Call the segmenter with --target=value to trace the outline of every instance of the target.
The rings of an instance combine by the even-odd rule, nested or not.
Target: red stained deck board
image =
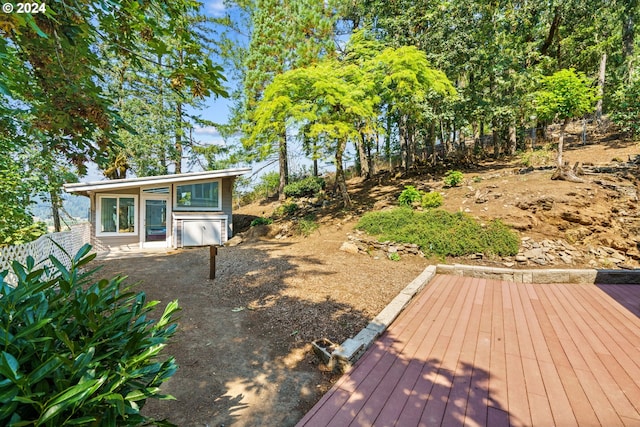
[[[609,295],[618,302],[622,306],[626,308],[629,312],[638,317],[640,317],[640,285],[612,285],[607,284],[598,286],[601,290]]]
[[[300,422],[299,426],[501,426],[640,425],[640,357],[640,318],[616,301],[640,300],[640,286],[604,291],[593,285],[526,285],[490,280],[438,275],[415,299],[380,339],[365,355]]]

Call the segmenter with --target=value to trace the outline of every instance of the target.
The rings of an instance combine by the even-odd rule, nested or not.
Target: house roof
[[[106,190],[113,190],[154,185],[160,185],[191,181],[221,178],[239,176],[250,172],[252,168],[237,168],[231,169],[209,171],[167,175],[111,180],[66,184],[64,186],[64,190],[69,193],[74,193],[86,195],[91,192]]]

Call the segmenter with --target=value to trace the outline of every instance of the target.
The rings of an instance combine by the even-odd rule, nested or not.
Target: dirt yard
[[[281,241],[270,239],[246,242],[238,246],[221,248],[216,259],[216,279],[209,280],[209,248],[188,249],[165,255],[102,261],[101,275],[128,274],[130,283],[141,282],[139,288],[147,293],[148,297],[166,303],[177,298],[182,308],[177,334],[165,352],[174,355],[180,368],[166,386],[166,391],[176,397],[175,401],[149,402],[145,412],[159,419],[167,419],[179,426],[255,426],[260,425],[293,426],[333,383],[334,376],[318,365],[309,343],[315,339],[326,337],[338,343],[358,332],[402,289],[426,267],[427,260],[416,257],[403,261],[401,266],[387,259],[373,259],[345,253],[338,250],[350,225],[321,228],[312,238],[291,238]]]
[[[209,248],[180,250],[166,255],[98,261],[103,267],[101,275],[125,274],[152,298],[165,303],[177,298],[182,308],[178,332],[165,352],[175,356],[180,368],[164,388],[177,400],[148,403],[145,412],[159,419],[165,418],[180,426],[253,426],[258,425],[293,426],[337,379],[319,364],[309,347],[312,340],[324,337],[339,343],[364,327],[393,297],[432,262],[478,262],[500,264],[505,260],[430,260],[417,256],[405,256],[394,262],[385,257],[346,253],[339,249],[363,212],[393,206],[405,185],[415,185],[418,189],[442,191],[445,199],[444,208],[451,211],[463,210],[483,221],[497,217],[516,228],[521,237],[533,239],[565,239],[585,253],[601,244],[627,253],[625,265],[638,267],[640,214],[637,204],[638,168],[617,168],[640,152],[637,144],[612,142],[568,149],[565,156],[568,161],[610,167],[610,173],[586,174],[584,183],[550,181],[551,169],[523,170],[517,160],[487,162],[464,169],[465,184],[448,190],[442,186],[441,175],[380,175],[366,183],[356,178],[349,183],[355,209],[343,212],[335,200],[313,212],[321,227],[307,237],[291,235],[291,221],[275,222],[264,237],[255,232],[246,233],[238,246],[219,248],[216,280],[209,280]],[[272,202],[243,207],[236,212],[250,217],[270,215],[279,203]],[[590,266],[585,262],[573,262],[573,268]]]

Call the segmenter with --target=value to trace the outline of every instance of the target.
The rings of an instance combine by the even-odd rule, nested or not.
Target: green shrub
[[[615,93],[614,100],[611,104],[610,118],[622,131],[627,133],[634,137],[640,136],[640,79],[624,86]]]
[[[273,220],[269,218],[262,217],[258,217],[251,221],[250,226],[252,227],[262,225],[268,225],[273,223]]]
[[[276,217],[280,217],[288,215],[293,215],[299,210],[299,206],[294,202],[288,202],[279,206],[274,210],[274,214]]]
[[[443,180],[445,186],[449,187],[453,187],[457,186],[461,183],[463,179],[463,175],[462,172],[455,170],[450,170],[445,173]]]
[[[398,198],[399,205],[410,206],[416,202],[420,202],[422,198],[422,193],[413,186],[405,186],[405,189],[403,190]]]
[[[390,253],[388,254],[388,258],[392,261],[400,261],[401,259],[400,255],[396,252],[392,253]]]
[[[315,218],[311,215],[309,215],[299,220],[296,226],[297,233],[307,237],[319,228],[319,224],[315,220]]]
[[[297,198],[302,197],[312,197],[325,188],[325,180],[320,177],[311,176],[289,184],[285,186],[284,191],[285,196]]]
[[[133,425],[153,421],[139,413],[148,398],[171,399],[160,392],[159,386],[175,373],[177,367],[172,357],[161,360],[159,354],[175,331],[173,316],[178,309],[177,301],[170,302],[157,323],[147,318],[158,301],[146,302],[145,294],[132,292],[131,288],[123,285],[124,278],[93,280],[94,271],[83,271],[95,255],[88,255],[91,247],[86,244],[73,259],[69,270],[55,258],[49,258],[55,267],[51,269],[36,268],[31,257],[24,267],[15,261],[11,267],[17,278],[17,286],[13,287],[4,281],[8,271],[0,272],[0,335],[3,345],[0,354],[0,425],[41,425],[45,426],[84,425],[98,426]]]
[[[421,204],[423,208],[435,208],[440,207],[443,203],[443,195],[438,192],[430,192],[422,195]]]
[[[259,182],[254,186],[254,192],[261,196],[266,198],[273,194],[277,192],[279,186],[280,180],[280,176],[278,172],[269,172],[261,175]]]
[[[548,144],[543,147],[537,148],[531,151],[524,152],[520,156],[520,163],[525,167],[536,167],[554,165],[556,161],[556,152],[550,144]]]
[[[460,256],[480,252],[502,256],[509,255],[515,255],[518,251],[520,242],[518,236],[499,221],[494,221],[484,227],[472,218],[464,213],[450,213],[443,210],[435,209],[422,212],[416,212],[407,208],[399,208],[392,210],[366,213],[358,223],[357,228],[364,230],[370,234],[375,235],[382,241],[386,240],[405,243],[413,243],[419,245],[425,254],[444,256]]]

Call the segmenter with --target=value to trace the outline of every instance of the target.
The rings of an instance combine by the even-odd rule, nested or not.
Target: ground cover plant
[[[484,226],[469,216],[461,212],[451,213],[443,210],[435,209],[422,212],[417,212],[407,208],[398,208],[391,210],[365,213],[356,227],[378,237],[381,241],[388,240],[397,242],[418,244],[427,255],[450,256],[460,256],[480,252],[503,256],[517,254],[519,246],[519,237],[500,221],[492,221]]]
[[[158,302],[147,302],[144,293],[137,293],[123,283],[124,277],[94,280],[95,270],[83,271],[95,255],[89,255],[90,246],[85,245],[72,260],[69,270],[57,258],[51,257],[54,269],[38,268],[30,257],[24,266],[14,261],[12,268],[17,277],[17,285],[13,287],[4,281],[8,272],[0,272],[0,341],[3,347],[0,356],[0,424],[15,426],[51,426],[74,425],[109,426],[138,425],[145,422],[155,422],[139,413],[147,399],[171,399],[160,392],[159,386],[178,369],[173,357],[160,357],[160,353],[176,329],[174,315],[178,309],[177,301],[169,302],[157,323],[147,318]]]
[[[445,174],[443,178],[443,181],[446,187],[453,187],[457,186],[462,182],[463,178],[463,173],[459,171],[455,170],[450,170],[445,173]]]
[[[301,180],[290,183],[284,187],[284,193],[286,197],[292,197],[296,198],[301,197],[311,197],[316,195],[325,188],[325,181],[322,177],[310,176]]]

